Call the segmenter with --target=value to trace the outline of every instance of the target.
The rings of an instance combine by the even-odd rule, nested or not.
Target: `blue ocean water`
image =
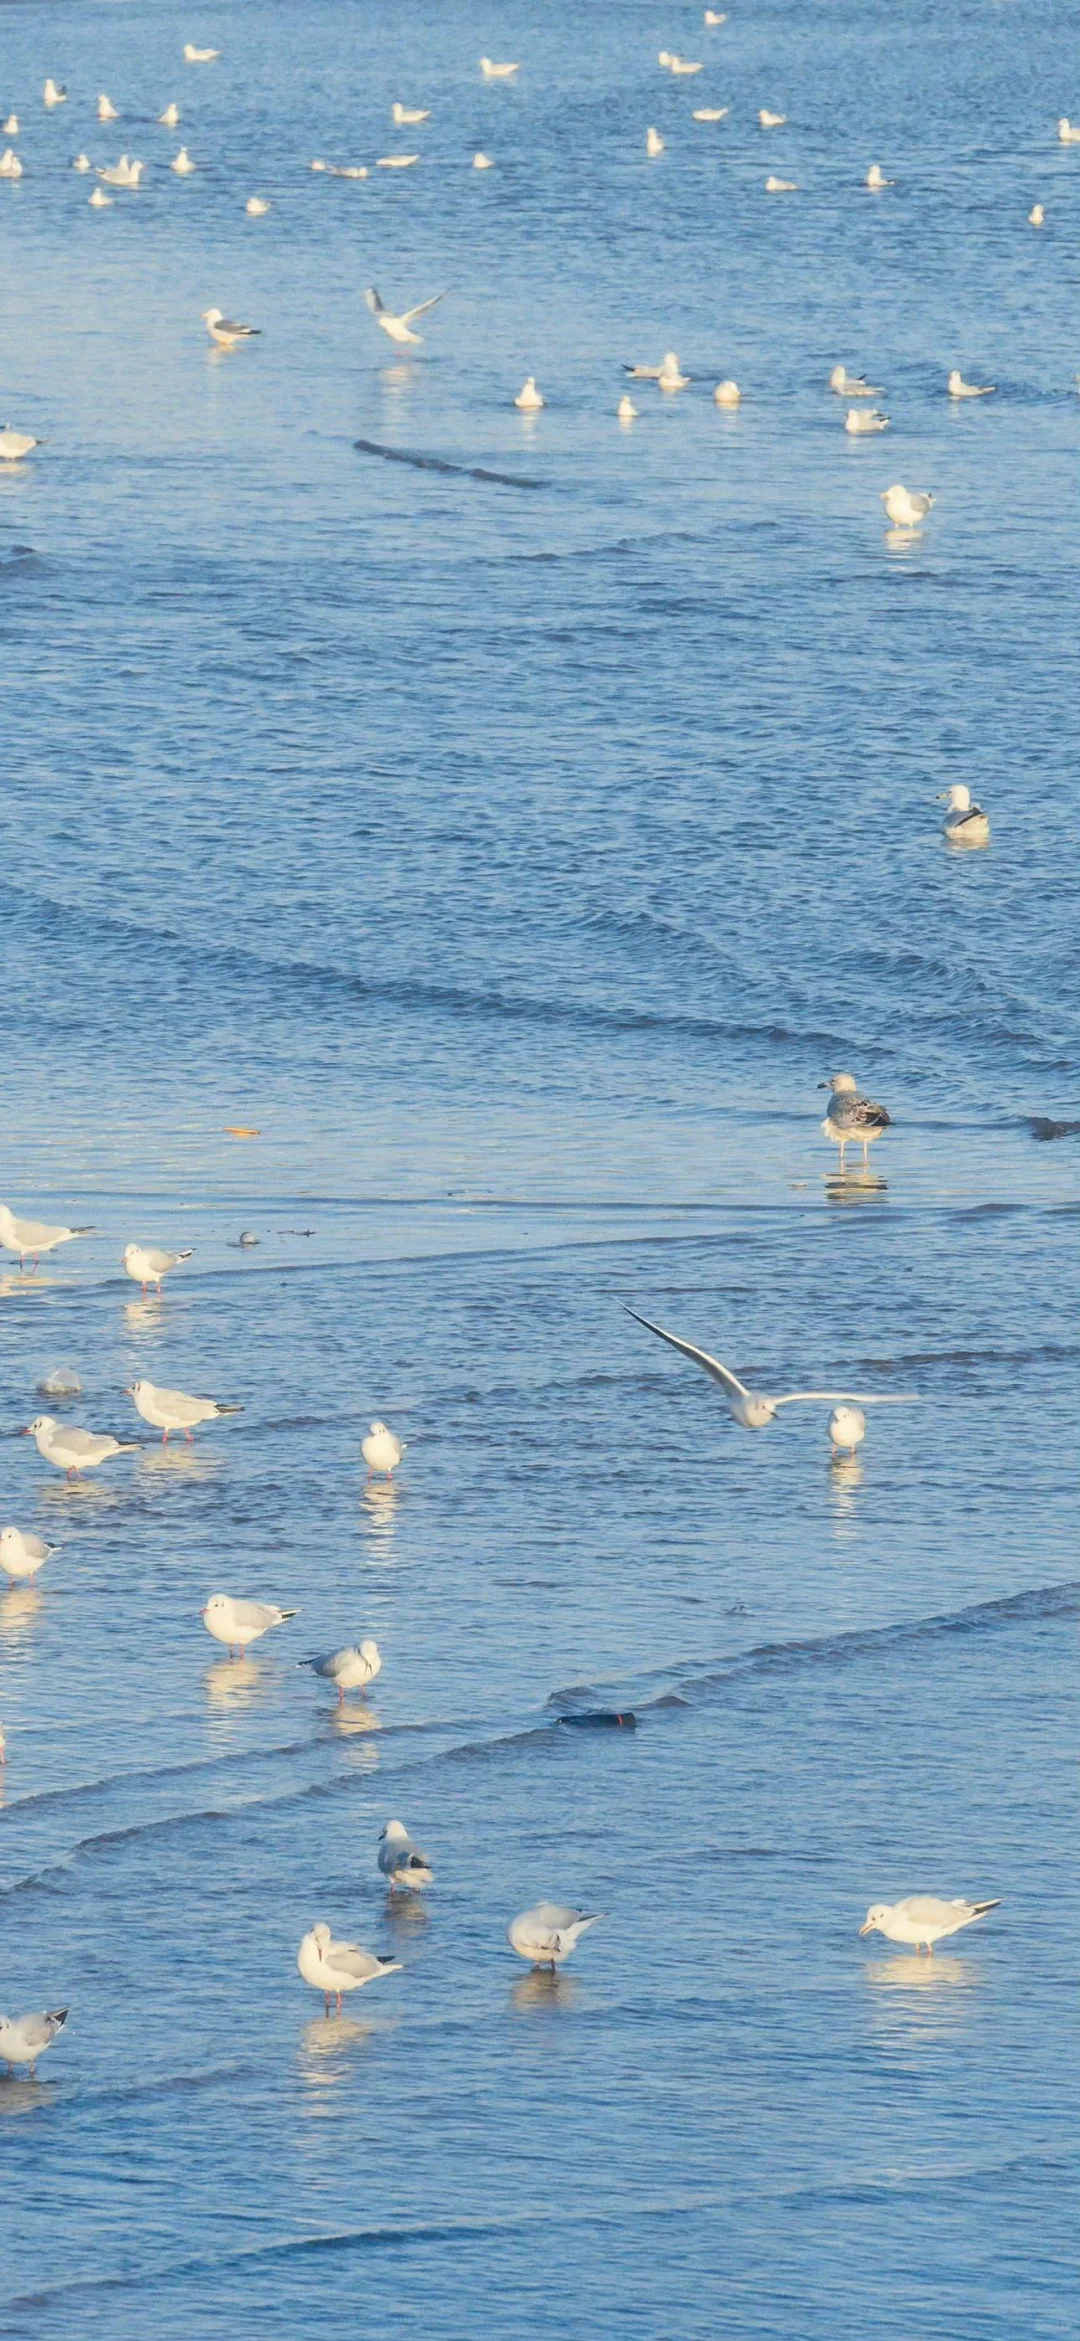
[[[1080,156],[1057,143],[1057,116],[1079,110],[1072,9],[1002,0],[734,2],[715,32],[686,6],[228,0],[194,14],[168,0],[41,0],[3,10],[0,107],[19,111],[24,179],[0,186],[2,408],[47,444],[0,481],[5,1199],[98,1230],[38,1272],[0,1275],[3,1516],[60,1544],[37,1583],[0,1594],[0,2005],[72,2007],[38,2079],[3,2082],[3,2335],[292,2341],[347,2322],[435,2341],[621,2331],[654,2339],[1041,2341],[1075,2332],[1078,2133],[1076,1132],[1041,1144],[1037,1124],[1078,1121],[1074,685]],[[132,1375],[244,1401],[242,1416],[68,1487],[16,1435],[57,1363],[83,1379],[75,1419],[133,1437]],[[711,1387],[629,1321],[626,1303],[706,1344],[759,1386],[919,1390],[919,1408],[882,1408],[855,1463],[830,1467],[820,1413],[796,1408],[760,1438],[736,1431]],[[915,1890],[1002,1897],[1002,1909],[928,1963],[856,1934],[869,1902]],[[328,2024],[294,1969],[299,1937],[318,1917],[405,1962]],[[872,1183],[837,1187],[816,1084],[844,1067],[890,1106]],[[554,1989],[513,1962],[506,1920],[549,1895],[606,1911]],[[300,1618],[230,1665],[197,1618],[218,1587],[299,1606]],[[297,1660],[370,1631],[385,1655],[371,1698],[339,1711]],[[387,1907],[374,1842],[395,1813],[429,1850],[437,1883],[419,1911]],[[885,385],[890,434],[851,444],[824,381],[838,359]],[[616,425],[622,366],[676,348],[692,387]],[[963,859],[943,847],[935,792],[959,778],[990,807],[991,849]],[[71,156],[145,155],[144,187],[95,215]],[[129,1238],[196,1247],[158,1303],[120,1274]],[[402,363],[362,305],[368,283],[396,306],[447,293]],[[394,1489],[364,1489],[358,1442],[378,1414],[410,1442]],[[919,541],[886,540],[878,495],[895,478],[937,497]],[[262,327],[258,343],[218,359],[199,319],[211,303]],[[413,144],[416,169],[336,181],[309,162],[367,163]],[[562,1730],[560,1712],[632,1708],[636,1732]],[[951,364],[998,394],[957,409],[943,395]],[[482,84],[482,52],[522,60],[514,84]],[[527,371],[549,402],[531,424],[511,404]],[[659,72],[661,47],[704,60],[692,81]],[[392,129],[393,100],[431,108],[420,131]],[[182,64],[186,39],[221,47],[214,67]],[[730,373],[745,404],[720,414],[711,387]],[[199,167],[183,182],[165,167],[183,137]]]

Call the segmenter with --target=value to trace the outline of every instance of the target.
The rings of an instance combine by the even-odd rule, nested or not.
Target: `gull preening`
[[[43,92],[43,101],[46,107],[51,109],[62,103],[67,101],[67,92],[65,87],[57,84],[53,78],[49,77],[45,82]]]
[[[988,816],[979,805],[972,800],[970,789],[964,784],[952,784],[947,791],[939,793],[938,801],[945,803],[948,809],[943,826],[945,838],[951,843],[964,846],[985,846],[990,840],[990,824]]]
[[[169,166],[176,175],[191,175],[196,171],[197,166],[190,156],[185,144],[172,160]]]
[[[356,1646],[348,1646],[325,1655],[299,1662],[302,1667],[310,1668],[321,1678],[335,1683],[340,1706],[346,1691],[355,1689],[364,1690],[381,1670],[382,1659],[374,1638],[366,1638]]]
[[[374,1474],[385,1475],[389,1480],[405,1454],[407,1447],[383,1422],[376,1420],[371,1423],[369,1433],[361,1443],[361,1452],[368,1469],[368,1479]]]
[[[0,431],[0,462],[14,463],[22,460],[44,442],[34,436],[14,430],[10,425],[5,425]],[[64,1231],[72,1235],[87,1231]]]
[[[506,79],[517,73],[520,65],[516,62],[503,62],[495,61],[483,55],[479,61],[481,73],[485,79]]]
[[[411,330],[414,321],[434,308],[446,295],[445,291],[398,315],[388,310],[374,287],[365,289],[364,299],[377,324],[396,345],[420,344],[423,338]]]
[[[783,114],[762,107],[759,111],[758,117],[759,125],[763,128],[772,128],[782,126],[786,123],[787,117]]]
[[[128,1276],[140,1284],[144,1293],[152,1282],[160,1295],[164,1276],[193,1256],[193,1247],[172,1252],[131,1242],[125,1246],[121,1262]],[[206,312],[207,320],[211,315],[219,317],[221,312]],[[237,333],[244,333],[250,329],[234,328]]]
[[[514,1918],[507,1929],[507,1938],[513,1950],[535,1967],[550,1967],[552,1973],[571,1954],[582,1934],[606,1914],[584,1912],[573,1907],[544,1902],[532,1907]]]
[[[33,1437],[39,1453],[45,1460],[73,1480],[86,1471],[96,1469],[118,1454],[138,1451],[138,1442],[121,1442],[108,1434],[95,1434],[79,1427],[62,1425],[49,1415],[39,1415],[19,1435]]]
[[[394,126],[416,126],[430,119],[430,111],[407,106],[399,102],[395,102],[390,109]]]
[[[844,423],[845,431],[850,435],[864,435],[878,433],[889,427],[889,419],[881,410],[852,407],[847,412]]]
[[[65,2024],[69,2010],[65,2008],[48,2012],[31,2014],[13,2018],[0,2015],[0,2062],[5,2062],[9,2069],[16,2065],[27,2065],[33,2077],[38,2058],[47,2051]]]
[[[1045,222],[1045,210],[1042,203],[1036,202],[1028,215],[1028,224],[1041,229]]]
[[[871,385],[864,377],[855,377],[848,374],[846,367],[842,364],[838,364],[832,369],[827,387],[837,395],[848,398],[868,398],[884,395],[882,386]]]
[[[158,119],[160,124],[174,129],[181,119],[180,110],[175,101],[170,101]]]
[[[182,1431],[190,1442],[195,1427],[204,1422],[243,1412],[243,1407],[236,1404],[223,1404],[176,1390],[158,1387],[146,1378],[137,1379],[126,1391],[143,1420],[163,1433],[162,1443],[167,1444],[170,1431]]]
[[[1080,144],[1080,125],[1073,125],[1067,117],[1060,117],[1058,124],[1058,136],[1061,143],[1070,144]]]
[[[928,1955],[932,1955],[934,1943],[968,1926],[1000,1905],[1000,1897],[975,1903],[960,1897],[949,1900],[935,1896],[916,1894],[892,1904],[872,1904],[859,1933],[862,1938],[877,1930],[891,1941],[912,1946],[918,1951],[925,1946]]]
[[[914,1402],[915,1394],[865,1396],[837,1390],[807,1390],[778,1395],[749,1390],[734,1373],[706,1351],[652,1322],[633,1310],[627,1311],[636,1321],[700,1367],[722,1389],[731,1418],[744,1429],[758,1431],[771,1425],[780,1407],[802,1402],[849,1403],[862,1407],[873,1404]]]
[[[515,407],[521,411],[530,413],[540,411],[546,403],[537,387],[535,378],[529,375],[514,400]]]
[[[655,127],[651,126],[647,129],[646,138],[646,152],[648,157],[655,159],[664,151],[664,141]]]
[[[219,58],[221,53],[218,49],[210,47],[200,47],[188,42],[184,44],[183,53],[184,61],[191,63],[202,63],[214,61]]]
[[[12,148],[7,148],[0,158],[0,177],[15,180],[21,178],[23,174],[23,164]]]
[[[880,493],[880,497],[884,504],[886,515],[893,527],[907,531],[918,529],[934,504],[934,497],[930,492],[909,491],[900,483],[896,483]]]
[[[115,121],[119,119],[119,113],[106,94],[101,94],[98,99],[97,110],[99,122],[104,123]]]
[[[975,398],[995,394],[997,385],[975,385],[965,382],[959,369],[954,368],[949,373],[947,383],[948,394],[952,399]]]
[[[239,343],[260,336],[261,329],[226,318],[218,307],[214,307],[200,313],[206,325],[211,339],[221,349],[231,350]]]
[[[862,1145],[864,1172],[868,1166],[870,1144],[891,1124],[891,1117],[883,1106],[862,1096],[850,1074],[838,1073],[818,1086],[831,1092],[831,1102],[820,1126],[823,1134],[839,1147],[839,1173],[844,1174],[846,1145],[856,1140]]]
[[[21,1269],[27,1257],[32,1259],[32,1273],[40,1258],[69,1241],[96,1232],[89,1226],[75,1228],[54,1225],[16,1216],[5,1203],[0,1208],[0,1246],[19,1256]],[[42,442],[24,438],[19,434],[11,434],[12,438],[19,440],[18,450],[13,450],[9,460],[26,453]],[[4,451],[0,439],[0,453]]]
[[[11,1579],[31,1580],[46,1562],[59,1548],[48,1543],[33,1533],[10,1526],[0,1529],[0,1569]]]
[[[691,378],[681,372],[679,361],[675,352],[667,352],[656,376],[658,386],[663,392],[672,393],[679,391],[688,386]]]
[[[207,1630],[213,1638],[226,1645],[231,1657],[235,1648],[243,1653],[251,1643],[262,1637],[266,1632],[300,1614],[297,1609],[283,1609],[276,1605],[247,1598],[236,1598],[219,1592],[210,1597],[200,1613]]]
[[[371,1953],[358,1944],[335,1940],[328,1925],[320,1921],[302,1938],[297,1957],[297,1967],[303,1979],[324,1994],[326,2016],[330,2015],[330,1998],[336,1995],[337,2013],[341,2012],[342,1995],[364,1985],[379,1976],[400,1970],[403,1963]]]
[[[380,1834],[378,1858],[379,1869],[388,1880],[392,1892],[399,1887],[408,1891],[418,1891],[433,1883],[433,1874],[426,1856],[411,1838],[404,1825],[399,1820],[390,1820]]]
[[[738,385],[733,379],[725,379],[716,386],[713,395],[714,403],[719,407],[730,409],[736,408],[741,404],[742,394]]]
[[[765,191],[770,193],[789,192],[799,191],[798,183],[783,179],[771,173],[765,181]]]
[[[873,163],[867,173],[865,184],[869,191],[882,191],[896,183],[886,177],[879,164]]]

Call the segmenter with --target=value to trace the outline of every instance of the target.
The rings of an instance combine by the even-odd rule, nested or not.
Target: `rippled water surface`
[[[47,444],[0,480],[4,1197],[96,1232],[28,1276],[0,1273],[1,1514],[60,1546],[36,1583],[0,1593],[0,2005],[72,2009],[37,2078],[2,2081],[2,2334],[269,2341],[372,2328],[430,2341],[621,2332],[652,2341],[1054,2340],[1074,2334],[1077,2278],[1077,1137],[1075,660],[1080,162],[1054,130],[1080,103],[1071,8],[996,0],[734,3],[717,31],[683,5],[423,4],[43,0],[3,10],[0,108],[18,110],[24,179],[1,187],[3,414]],[[624,1315],[628,1304],[704,1343],[758,1385],[920,1393],[873,1416],[859,1460],[830,1467],[822,1409],[792,1408],[759,1438],[732,1426],[714,1389]],[[75,1419],[145,1444],[70,1487],[14,1436],[58,1363],[82,1377]],[[856,1934],[868,1903],[920,1889],[1003,1901],[931,1963]],[[294,1969],[299,1936],[319,1918],[405,1963],[329,2021]],[[871,1181],[835,1182],[816,1084],[846,1066],[892,1111]],[[550,1895],[606,1912],[555,1985],[514,1962],[505,1922]],[[244,1402],[244,1414],[163,1449],[123,1395],[135,1375]],[[301,1616],[231,1663],[197,1617],[216,1587],[273,1598]],[[437,1875],[423,1908],[390,1908],[373,1857],[391,1813],[421,1838]],[[371,1632],[385,1660],[372,1694],[340,1709],[297,1660]],[[852,444],[823,381],[838,358],[885,386],[890,436]],[[692,386],[617,426],[622,364],[676,348]],[[934,792],[959,778],[990,807],[992,847],[964,859],[943,847]],[[70,158],[146,157],[144,188],[95,215]],[[449,288],[402,364],[362,305],[367,283],[400,308]],[[196,1247],[158,1302],[119,1273],[128,1238]],[[937,497],[921,541],[887,540],[878,495],[895,478]],[[394,1487],[364,1488],[358,1441],[377,1414],[409,1441]],[[261,326],[261,340],[219,359],[199,320],[210,303]],[[420,164],[353,183],[309,170],[410,148]],[[637,1731],[567,1729],[558,1717],[598,1706],[636,1714]],[[998,395],[956,408],[942,393],[951,364]],[[482,84],[482,51],[522,61],[514,84]],[[511,403],[530,370],[549,402],[531,423]],[[660,73],[662,46],[704,61],[694,80]],[[393,131],[393,100],[431,107],[421,131]],[[214,67],[183,66],[184,39],[220,46]],[[738,414],[712,405],[723,374],[745,387]],[[183,136],[199,168],[184,182],[165,167]]]

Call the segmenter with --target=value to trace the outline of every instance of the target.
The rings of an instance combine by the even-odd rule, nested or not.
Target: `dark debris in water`
[[[1038,1141],[1048,1142],[1080,1132],[1080,1120],[1058,1120],[1044,1116],[1034,1116],[1030,1125],[1033,1137]]]
[[[636,1730],[636,1716],[630,1711],[622,1712],[606,1709],[595,1709],[561,1714],[554,1719],[558,1725],[596,1729],[619,1728]]]

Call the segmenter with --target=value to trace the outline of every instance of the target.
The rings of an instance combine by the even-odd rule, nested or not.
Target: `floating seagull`
[[[197,167],[190,156],[185,144],[172,160],[169,167],[178,175],[191,175],[196,171]]]
[[[53,1225],[15,1216],[6,1204],[0,1204],[0,1247],[19,1255],[21,1268],[28,1255],[36,1268],[38,1259],[71,1240],[96,1232],[92,1227],[73,1228]],[[7,455],[7,460],[15,460],[41,442],[16,434],[10,434],[20,444]],[[6,432],[0,438],[0,452],[7,454],[1,442]]]
[[[223,1404],[176,1390],[158,1387],[145,1378],[140,1378],[127,1388],[125,1394],[130,1395],[140,1416],[150,1425],[161,1430],[163,1434],[162,1444],[167,1444],[170,1431],[182,1431],[190,1442],[195,1426],[204,1422],[243,1412],[243,1407],[235,1404]]]
[[[628,394],[624,394],[620,400],[616,412],[620,422],[627,423],[636,418],[639,410],[635,407]]]
[[[126,155],[122,155],[116,165],[98,169],[98,178],[106,185],[127,189],[137,188],[145,166],[142,161],[133,161]]]
[[[935,499],[930,492],[909,492],[901,483],[896,483],[880,493],[889,522],[896,528],[904,530],[917,530],[932,507]]]
[[[97,109],[99,122],[106,123],[120,119],[118,111],[106,94],[101,94],[98,99]]]
[[[695,121],[706,123],[719,122],[727,117],[730,108],[724,107],[722,108],[703,108],[694,110],[692,117]]]
[[[924,1945],[931,1956],[934,1943],[966,1927],[1000,1905],[1000,1898],[974,1903],[960,1897],[949,1900],[930,1895],[911,1895],[893,1905],[877,1904],[870,1907],[865,1923],[859,1930],[861,1938],[877,1930],[890,1941],[912,1945],[918,1950]]]
[[[28,2065],[32,2077],[39,2057],[50,2047],[66,2022],[68,2010],[64,2009],[13,2018],[0,2015],[0,2062],[6,2062],[9,2068],[18,2064]]]
[[[773,1396],[749,1390],[733,1373],[709,1353],[639,1315],[637,1311],[627,1310],[635,1320],[702,1368],[723,1389],[729,1411],[734,1421],[747,1430],[761,1430],[771,1424],[781,1406],[804,1402],[852,1402],[862,1406],[869,1404],[911,1402],[913,1394],[864,1397],[849,1392],[813,1390]]]
[[[73,160],[72,169],[79,173],[84,174],[90,171],[91,167],[90,159],[83,151]]]
[[[879,164],[875,163],[870,166],[867,174],[865,184],[869,191],[881,191],[896,184],[885,176]]]
[[[409,154],[398,154],[377,159],[376,167],[394,169],[403,169],[416,164],[420,158],[418,152]]]
[[[44,84],[43,95],[43,101],[46,107],[51,109],[62,103],[67,101],[67,91],[62,85],[58,85],[53,78],[49,77]]]
[[[330,2015],[330,1998],[336,1995],[337,2012],[340,2016],[342,1995],[362,1986],[379,1976],[400,1970],[402,1963],[370,1953],[357,1944],[334,1940],[330,1926],[320,1922],[302,1939],[297,1958],[297,1966],[303,1979],[324,1994],[326,2016]]]
[[[247,201],[245,207],[246,214],[251,217],[261,217],[266,215],[272,207],[268,201],[257,196],[250,196]]]
[[[516,1916],[507,1929],[508,1941],[516,1953],[536,1967],[550,1966],[551,1972],[572,1953],[582,1933],[607,1914],[583,1912],[575,1908],[543,1902]]]
[[[682,374],[677,356],[674,352],[667,352],[656,378],[660,389],[665,392],[674,393],[688,386],[691,378]]]
[[[16,137],[19,133],[19,117],[13,112],[0,126],[0,132],[7,137]]]
[[[833,1456],[840,1454],[853,1454],[866,1436],[866,1418],[861,1406],[848,1402],[835,1407],[828,1419],[826,1428]]]
[[[154,1283],[160,1294],[163,1276],[193,1256],[193,1247],[174,1252],[140,1245],[132,1242],[125,1247],[121,1262],[130,1278],[140,1283],[144,1294],[149,1283]],[[217,318],[221,313],[215,311],[206,314]],[[243,333],[251,329],[233,328],[238,333]]]
[[[114,201],[113,197],[105,193],[101,187],[96,187],[90,197],[89,202],[90,207],[98,209],[110,207]]]
[[[50,1415],[40,1415],[18,1435],[32,1436],[41,1457],[74,1480],[84,1471],[95,1469],[118,1454],[137,1451],[137,1442],[119,1442],[109,1434],[95,1434],[80,1428],[61,1425]]]
[[[658,52],[658,62],[661,67],[665,69],[670,68],[671,62],[671,53],[666,51]]]
[[[882,387],[870,385],[864,377],[849,376],[844,364],[838,364],[833,368],[829,378],[828,387],[837,395],[849,398],[862,398],[879,396],[884,394]]]
[[[362,1441],[361,1452],[368,1469],[368,1479],[374,1474],[385,1474],[389,1480],[402,1459],[407,1447],[380,1421],[373,1421],[370,1426],[369,1435]]]
[[[481,73],[485,79],[504,79],[516,74],[519,69],[519,63],[494,61],[483,55],[479,61]]]
[[[324,160],[313,160],[310,166],[312,171],[354,180],[365,179],[370,175],[368,166],[332,166]]]
[[[787,118],[784,114],[771,111],[764,108],[759,111],[758,118],[761,128],[772,128],[782,126],[786,123]]]
[[[21,178],[23,174],[23,166],[21,161],[12,149],[8,147],[0,158],[0,177],[13,180]]]
[[[407,1890],[417,1891],[433,1883],[433,1875],[426,1857],[412,1839],[400,1821],[390,1820],[381,1832],[378,1866],[389,1882],[392,1893],[398,1887]]]
[[[771,173],[767,178],[765,184],[765,191],[770,193],[789,192],[799,191],[798,183],[785,180]]]
[[[650,126],[647,131],[646,138],[646,153],[649,158],[655,159],[663,152],[665,143],[655,127]]]
[[[234,1647],[244,1653],[249,1644],[262,1637],[266,1632],[299,1614],[298,1610],[281,1608],[272,1604],[218,1593],[210,1597],[200,1614],[208,1632],[216,1639],[227,1646],[231,1657]]]
[[[848,410],[844,424],[845,431],[850,435],[862,435],[882,432],[889,427],[889,418],[879,410],[852,407]]]
[[[413,126],[421,124],[430,118],[430,111],[406,106],[396,101],[391,108],[392,120],[396,126]]]
[[[997,385],[976,386],[965,382],[959,369],[954,368],[949,372],[947,384],[948,395],[953,399],[974,398],[995,394]]]
[[[1061,143],[1069,144],[1080,143],[1080,125],[1072,125],[1067,117],[1060,117],[1058,125],[1058,136]]]
[[[740,388],[734,380],[726,379],[717,385],[713,393],[714,403],[721,408],[734,409],[740,405],[742,396]]]
[[[702,69],[701,62],[687,61],[677,54],[670,56],[669,69],[674,76],[692,76],[698,74]]]
[[[891,1124],[891,1117],[883,1106],[861,1096],[851,1075],[841,1073],[818,1085],[832,1093],[832,1100],[821,1126],[824,1135],[839,1146],[839,1172],[844,1173],[846,1144],[857,1139],[862,1145],[864,1171],[868,1166],[869,1145]],[[838,1397],[850,1394],[834,1393]]]
[[[22,1531],[12,1525],[0,1530],[0,1568],[11,1579],[31,1579],[58,1548],[30,1532]]]
[[[377,290],[368,287],[364,294],[365,301],[379,326],[395,344],[420,344],[423,338],[410,330],[413,321],[431,310],[446,296],[445,291],[400,314],[391,313],[385,306]]]
[[[484,151],[478,150],[472,158],[472,167],[480,171],[487,170],[493,167],[492,160]]]
[[[711,28],[718,27],[726,22],[726,13],[706,8],[704,12],[704,24]]]
[[[191,63],[201,63],[213,61],[219,58],[221,53],[218,49],[206,47],[201,48],[189,43],[185,43],[183,50],[184,61]]]
[[[536,412],[544,407],[545,402],[537,387],[534,377],[528,376],[514,401],[515,407],[524,412]]]
[[[983,846],[990,841],[990,825],[988,815],[972,800],[969,788],[963,784],[954,784],[945,792],[939,793],[938,801],[947,804],[948,811],[944,824],[944,834],[951,843],[966,846]]]
[[[36,437],[13,430],[9,424],[0,429],[0,461],[12,464],[21,460],[44,442]],[[87,1231],[64,1231],[71,1235]],[[15,1245],[6,1248],[16,1249]]]
[[[180,110],[175,101],[170,101],[158,119],[160,124],[172,128],[177,126],[181,118]]]
[[[329,1654],[299,1662],[302,1667],[310,1667],[320,1678],[336,1683],[340,1705],[346,1691],[355,1689],[364,1690],[381,1670],[382,1660],[376,1641],[369,1637],[356,1646],[348,1646]]]
[[[1034,227],[1043,227],[1045,220],[1045,213],[1044,206],[1040,203],[1036,203],[1028,215],[1028,223]]]

